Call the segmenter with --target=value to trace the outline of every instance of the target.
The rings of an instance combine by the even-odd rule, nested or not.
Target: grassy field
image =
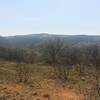
[[[92,67],[88,69],[88,66],[85,70],[85,74],[79,75],[78,71],[78,67],[72,67],[74,68],[70,70],[70,74],[68,80],[65,82],[64,82],[58,78],[56,76],[52,67],[47,65],[39,64],[27,64],[27,66],[31,66],[32,70],[31,80],[27,83],[18,83],[17,80],[16,72],[15,68],[16,64],[15,62],[11,62],[4,61],[0,62],[0,100],[100,100],[100,99],[97,92],[96,87],[96,81],[94,75],[95,73],[95,69]]]

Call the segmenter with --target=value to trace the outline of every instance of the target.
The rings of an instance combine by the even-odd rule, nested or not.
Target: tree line
[[[28,48],[14,49],[12,49],[0,47],[0,59],[3,60],[13,61],[22,62],[30,63],[34,63],[36,60],[37,53],[33,50]]]

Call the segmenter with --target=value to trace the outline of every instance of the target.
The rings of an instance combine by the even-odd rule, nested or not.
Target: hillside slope
[[[60,38],[65,39],[63,40],[71,45],[80,46],[92,44],[96,43],[100,43],[100,36],[95,36],[79,35],[55,35],[47,34],[43,33],[45,34],[38,34],[22,35],[12,36],[4,37],[0,37],[0,46],[12,48],[39,48],[41,43],[46,39],[51,38],[55,38],[53,37],[57,38]]]

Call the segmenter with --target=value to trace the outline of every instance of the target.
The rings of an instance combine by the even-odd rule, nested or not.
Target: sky
[[[0,0],[0,35],[5,36],[13,35],[26,34],[42,33],[59,34],[63,34],[70,35],[74,34],[79,35],[77,34],[86,35],[100,35],[100,0]]]

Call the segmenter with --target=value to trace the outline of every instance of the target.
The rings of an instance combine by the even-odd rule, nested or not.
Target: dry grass
[[[62,88],[58,87],[60,88],[50,87],[50,84],[48,88],[43,87],[41,88],[35,89],[32,87],[26,85],[20,84],[17,85],[0,85],[0,100],[38,100],[35,98],[38,98],[40,100],[82,100],[82,95],[77,95],[73,92],[70,91],[70,90]],[[1,99],[4,98],[6,99]]]
[[[21,83],[16,83],[16,74],[14,68],[14,67],[16,64],[17,63],[5,62],[0,62],[0,96],[0,100],[100,100],[100,98],[99,98],[96,90],[95,89],[95,79],[92,75],[88,74],[87,75],[88,70],[85,75],[79,76],[79,74],[74,69],[71,71],[69,79],[66,83],[64,83],[60,80],[56,78],[53,72],[53,71],[52,67],[49,66],[31,65],[33,69],[32,79],[29,83],[25,84]],[[92,68],[90,68],[92,69],[88,71],[93,74],[94,72]]]

